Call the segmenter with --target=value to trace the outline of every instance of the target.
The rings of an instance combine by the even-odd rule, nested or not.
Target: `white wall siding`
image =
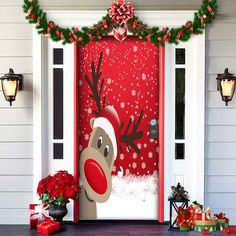
[[[33,117],[33,113],[32,100],[33,96],[32,89],[33,85],[32,66],[32,26],[25,21],[21,6],[23,1],[10,1],[0,1],[0,76],[8,72],[9,68],[13,68],[15,72],[24,74],[24,90],[19,92],[17,98],[12,107],[5,101],[1,90],[0,95],[0,224],[24,224],[28,222],[28,204],[32,202],[33,174],[33,141],[32,137]]]
[[[14,68],[16,73],[23,73],[25,78],[24,91],[20,91],[11,109],[1,93],[0,98],[0,201],[6,204],[0,204],[0,224],[24,224],[28,222],[28,205],[32,200],[33,152],[32,127],[33,123],[32,114],[33,110],[32,103],[33,95],[32,40],[32,26],[26,23],[22,9],[22,0],[0,0],[0,76],[7,72],[10,67]],[[206,145],[205,158],[206,162],[205,179],[205,195],[206,205],[213,207],[214,212],[225,211],[231,219],[231,223],[236,224],[236,206],[234,202],[236,195],[236,187],[230,183],[236,183],[236,98],[225,107],[216,88],[216,77],[218,73],[222,73],[227,66],[232,72],[236,73],[236,28],[236,0],[218,0],[220,7],[216,21],[208,27],[206,34],[206,49],[207,55],[206,82]],[[132,0],[135,9],[160,10],[190,10],[198,8],[201,0]],[[49,0],[39,0],[44,9],[62,10],[91,9],[107,9],[112,2],[108,0],[97,1],[93,0]]]
[[[236,180],[236,123],[236,98],[234,98],[227,108],[222,100],[216,86],[216,78],[218,73],[223,73],[225,68],[229,68],[229,72],[236,74],[236,34],[233,29],[236,27],[236,22],[235,9],[236,1],[230,1],[220,1],[219,16],[216,22],[208,27],[207,34],[206,48],[207,52],[206,85],[207,89],[206,94],[206,143],[205,158],[206,162],[205,177],[205,199],[206,205],[212,207],[214,212],[224,212],[229,216],[231,224],[236,224],[236,203],[235,205],[236,188],[234,184]]]

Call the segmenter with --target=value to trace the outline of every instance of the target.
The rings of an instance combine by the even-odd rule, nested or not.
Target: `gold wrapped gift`
[[[195,220],[194,223],[196,225],[206,226],[210,226],[217,225],[218,221],[216,219],[212,219],[210,220]]]

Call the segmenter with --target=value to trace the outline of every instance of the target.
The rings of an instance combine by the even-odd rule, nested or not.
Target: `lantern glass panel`
[[[232,96],[234,92],[235,85],[235,81],[233,80],[223,80],[221,81],[222,95],[225,97],[232,97]]]
[[[8,80],[4,80],[3,83],[3,89],[5,96],[10,97],[15,97],[17,91],[17,87],[18,81]]]

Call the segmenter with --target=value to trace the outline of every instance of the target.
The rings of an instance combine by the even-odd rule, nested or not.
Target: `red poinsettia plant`
[[[66,171],[62,170],[63,171],[59,171],[54,175],[48,175],[47,177],[42,179],[39,183],[37,188],[37,192],[40,197],[40,200],[42,200],[42,203],[47,204],[51,204],[51,203],[59,205],[64,205],[64,206],[68,203],[70,198],[71,199],[75,200],[77,199],[80,192],[80,188],[78,184],[78,180],[77,182],[74,177]]]

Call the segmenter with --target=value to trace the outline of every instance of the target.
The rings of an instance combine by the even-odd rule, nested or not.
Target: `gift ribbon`
[[[127,32],[128,28],[126,24],[127,24],[128,21],[134,17],[134,9],[131,3],[129,2],[126,3],[124,0],[118,0],[114,1],[109,9],[109,15],[114,22],[120,25],[118,26],[120,27],[114,26],[113,29],[113,34],[116,39],[120,41],[123,41],[127,36]]]
[[[213,17],[214,13],[214,12],[210,6],[209,4],[207,7],[207,8],[209,12]]]
[[[43,221],[46,219],[44,218],[49,218],[49,215],[48,206],[41,205],[37,205],[34,210],[30,210],[31,219],[38,219],[38,221]]]
[[[119,27],[114,27],[113,30],[113,34],[115,38],[121,42],[122,41],[127,37],[127,26],[125,25],[123,25]]]

